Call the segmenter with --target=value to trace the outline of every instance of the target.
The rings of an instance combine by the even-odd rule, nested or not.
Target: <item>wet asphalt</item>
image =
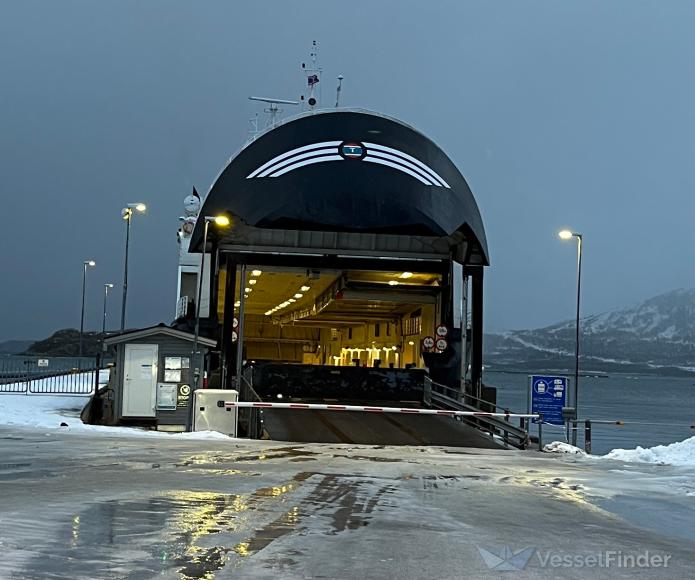
[[[658,469],[526,452],[463,448],[204,440],[109,436],[57,430],[1,428],[0,439],[0,579],[291,578],[695,578],[695,540],[673,528],[694,524],[689,474]],[[605,550],[627,554],[669,554],[669,568],[620,568],[542,566],[541,555],[589,556]],[[534,551],[523,570],[507,572],[489,569],[477,547],[499,553],[507,545],[513,553],[529,546]],[[683,493],[663,485],[664,477],[683,486]],[[632,517],[630,512],[650,511],[660,517]]]

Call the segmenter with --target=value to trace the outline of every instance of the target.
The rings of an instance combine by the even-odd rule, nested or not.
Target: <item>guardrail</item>
[[[566,431],[567,440],[574,439],[574,433],[583,428],[584,434],[584,449],[588,454],[592,454],[592,441],[593,425],[599,425],[621,427],[628,425],[668,426],[686,429],[695,429],[695,424],[654,422],[649,422],[625,420],[594,420],[585,418],[569,420]]]
[[[103,384],[108,378],[108,371],[103,370],[99,373],[100,364],[95,358],[27,357],[8,357],[0,359],[0,394],[55,395],[87,395],[94,392],[95,383]]]
[[[528,419],[537,418],[538,438],[538,448],[542,451],[542,415],[519,413],[512,412],[507,409],[502,409],[494,403],[486,401],[447,386],[434,382],[428,376],[425,380],[425,403],[440,408],[453,409],[466,413],[459,415],[465,422],[478,429],[487,432],[491,437],[500,436],[505,444],[521,449],[526,449],[531,441],[528,429]],[[479,407],[469,404],[465,400],[473,400],[494,410],[491,412],[484,412],[480,415],[474,414],[479,411]],[[514,425],[508,420],[512,418],[519,418],[519,426]]]

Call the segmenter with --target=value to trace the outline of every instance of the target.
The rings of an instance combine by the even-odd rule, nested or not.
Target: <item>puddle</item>
[[[209,578],[226,564],[231,548],[224,545],[211,545],[205,541],[223,532],[229,534],[239,533],[249,525],[246,512],[252,508],[247,499],[240,495],[190,491],[181,491],[142,500],[114,500],[94,504],[71,518],[70,522],[43,544],[33,544],[32,550],[40,553],[42,557],[30,559],[19,578],[51,577],[58,568],[61,577],[69,578],[98,577],[114,577],[130,579],[160,575],[167,571],[176,570],[180,579]]]
[[[276,459],[295,458],[313,458],[313,456],[320,455],[316,452],[308,451],[300,448],[290,447],[283,447],[279,448],[276,448],[264,453],[238,456],[233,459],[233,461],[263,461]]]
[[[260,476],[260,473],[255,473],[233,469],[209,468],[202,467],[198,468],[194,468],[182,470],[182,472],[187,473],[193,473],[207,475],[230,475],[253,476]]]
[[[372,462],[387,463],[407,463],[401,459],[392,458],[386,457],[378,457],[358,455],[334,455],[334,457],[345,457],[350,459],[359,460],[363,460]]]
[[[27,558],[23,569],[16,572],[16,578],[89,578],[112,577],[130,580],[174,575],[180,580],[214,578],[217,572],[226,567],[231,571],[249,556],[260,551],[288,534],[304,532],[308,529],[331,535],[369,525],[373,513],[382,504],[388,504],[387,498],[395,489],[394,481],[306,471],[298,473],[285,484],[258,488],[250,494],[236,494],[183,490],[141,499],[112,500],[91,504],[76,514],[65,513],[65,522],[57,530],[42,534],[39,530],[44,524],[35,520],[15,523],[25,534],[15,537],[17,545],[27,545],[35,557]],[[294,561],[284,550],[281,556],[283,567],[293,567]]]

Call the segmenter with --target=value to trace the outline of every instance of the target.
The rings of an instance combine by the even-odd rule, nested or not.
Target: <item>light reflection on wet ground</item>
[[[256,444],[228,446],[202,452],[191,445],[169,448],[140,446],[132,441],[110,456],[92,442],[79,451],[61,447],[66,456],[53,461],[52,446],[25,447],[7,455],[0,467],[0,486],[15,503],[0,503],[0,579],[177,579],[245,577],[351,577],[410,578],[406,569],[395,570],[392,563],[427,557],[444,578],[459,570],[461,557],[478,572],[470,577],[481,577],[475,541],[512,542],[515,538],[504,535],[512,524],[519,538],[529,534],[551,547],[568,535],[567,519],[593,533],[580,539],[585,549],[606,540],[631,549],[647,535],[595,505],[582,463],[558,462],[538,454],[489,454],[474,451],[453,454],[444,449],[340,446]],[[649,544],[665,550],[659,535],[652,535]],[[324,563],[319,552],[332,549],[331,558]],[[680,551],[681,563],[692,564]],[[522,515],[510,521],[511,511]],[[371,556],[361,552],[370,545]]]
[[[176,491],[149,498],[104,501],[91,504],[78,514],[71,515],[50,541],[31,547],[42,555],[32,559],[13,578],[79,578],[88,573],[90,578],[114,577],[128,579],[144,578],[173,572],[178,579],[214,578],[216,571],[256,553],[284,535],[301,530],[303,521],[308,517],[319,518],[323,533],[334,534],[368,525],[372,513],[396,487],[382,482],[331,474],[300,472],[286,484],[259,488],[249,494],[225,494],[187,490]],[[278,508],[280,502],[281,516],[273,517]]]

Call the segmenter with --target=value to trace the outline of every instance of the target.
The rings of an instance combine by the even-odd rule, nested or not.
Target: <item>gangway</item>
[[[390,444],[440,445],[526,449],[531,441],[527,427],[533,415],[514,413],[486,401],[466,402],[467,396],[414,371],[414,381],[404,381],[400,389],[384,388],[383,376],[378,377],[371,385],[366,385],[364,372],[371,369],[344,369],[332,385],[321,367],[270,364],[257,366],[251,365],[244,369],[239,403],[229,405],[240,410],[240,423],[249,437],[297,441]],[[359,390],[349,393],[347,374],[360,378]],[[303,388],[297,377],[297,370],[300,378],[310,383]],[[394,369],[379,369],[378,374],[383,375]],[[311,377],[305,373],[308,369],[316,371]],[[326,397],[319,395],[322,387]],[[518,418],[519,426],[513,423]],[[334,367],[327,368],[336,373]]]

